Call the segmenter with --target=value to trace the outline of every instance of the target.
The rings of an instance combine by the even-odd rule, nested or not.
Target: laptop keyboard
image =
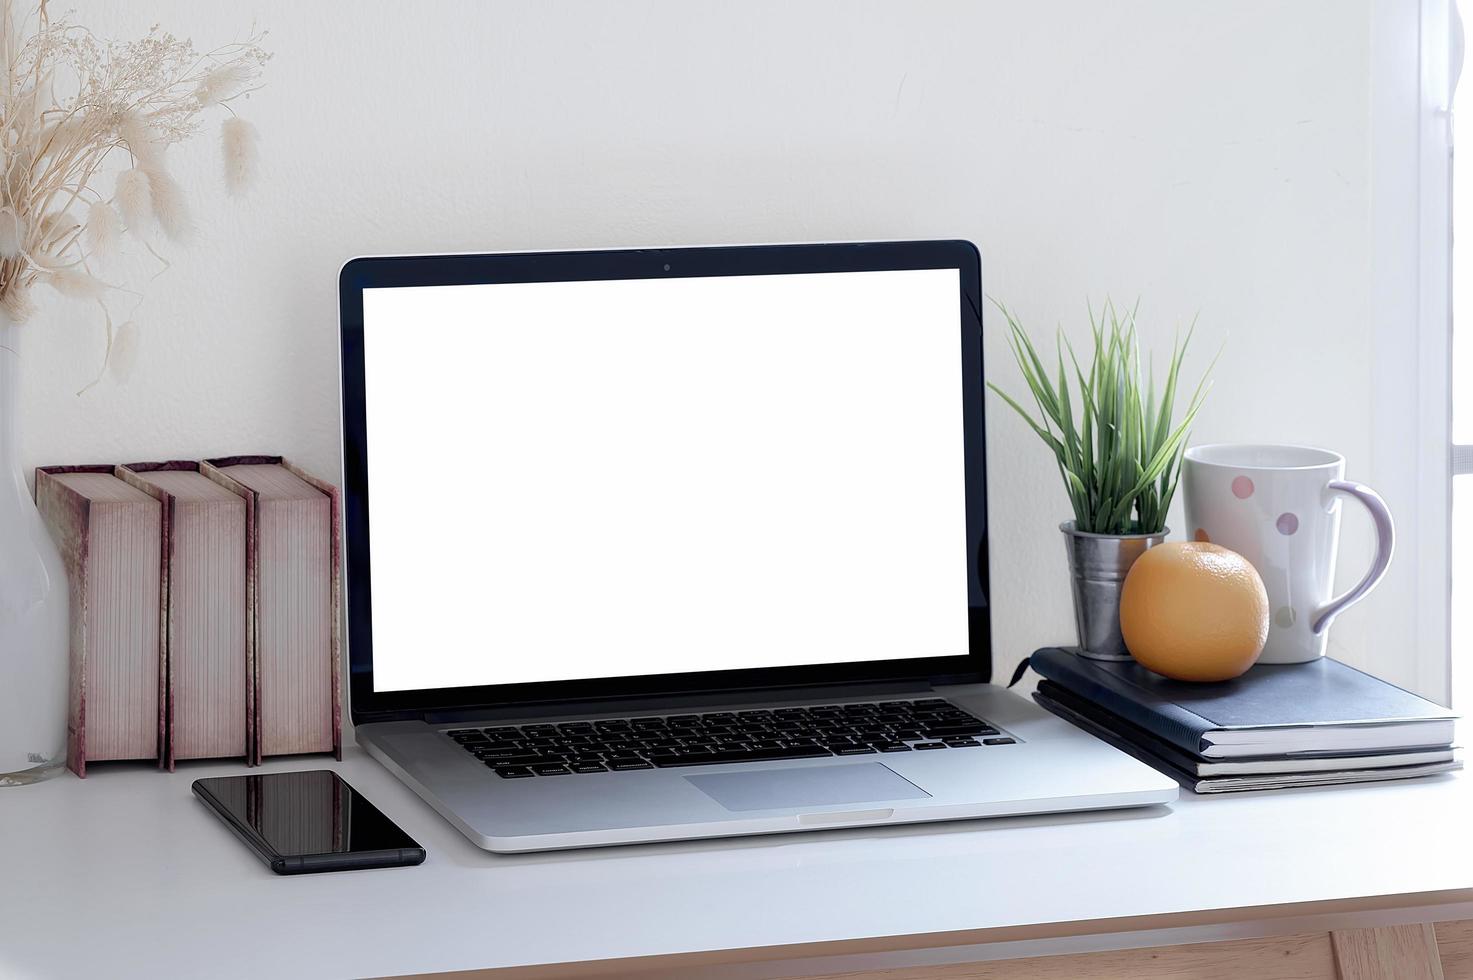
[[[940,698],[674,715],[450,730],[445,733],[504,779],[790,759],[927,751],[1012,744],[1016,741],[981,719]]]

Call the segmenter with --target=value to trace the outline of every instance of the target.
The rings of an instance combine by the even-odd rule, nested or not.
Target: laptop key
[[[932,741],[934,742],[921,742],[917,743],[912,747],[916,750],[924,751],[927,750],[937,750],[946,748],[948,746],[943,742]]]
[[[484,761],[492,759],[508,759],[521,757],[527,755],[525,750],[513,747],[488,747],[475,750],[476,756]]]
[[[603,764],[596,762],[577,762],[572,764],[570,768],[573,773],[582,774],[607,771]]]
[[[612,759],[607,761],[607,768],[613,771],[621,771],[652,768],[651,764],[641,759]]]
[[[495,768],[528,766],[549,762],[547,758],[541,755],[532,755],[524,754],[513,757],[505,758],[493,758],[484,760],[486,765]]]
[[[751,761],[761,761],[802,758],[827,757],[831,754],[823,748],[788,747],[769,749],[749,749],[737,751],[724,747],[713,752],[703,753],[680,753],[673,755],[651,756],[651,761],[661,767],[669,767],[693,765],[707,765]]]
[[[976,747],[982,744],[971,738],[947,738],[944,743],[949,747]]]
[[[963,725],[932,725],[927,727],[924,734],[932,738],[944,738],[952,736],[969,736],[981,734],[985,731],[985,726],[977,724],[967,724]]]
[[[872,754],[876,751],[868,745],[853,745],[849,746],[842,746],[834,748],[834,754],[840,756],[845,756],[863,754]]]
[[[534,773],[539,776],[546,776],[562,774],[569,774],[570,770],[564,764],[542,764],[531,767]]]
[[[533,772],[530,768],[524,767],[505,767],[496,770],[497,774],[503,778],[523,778],[535,776]]]
[[[1015,740],[1008,737],[997,737],[993,738],[986,738],[982,741],[984,745],[996,745],[1015,744]]]

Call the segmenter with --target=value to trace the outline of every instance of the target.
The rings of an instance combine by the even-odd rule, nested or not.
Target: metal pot
[[[1070,568],[1080,655],[1100,660],[1121,661],[1131,659],[1120,630],[1119,611],[1121,591],[1125,577],[1134,561],[1149,548],[1164,542],[1170,529],[1153,534],[1117,535],[1093,534],[1076,530],[1074,520],[1059,525],[1065,539]]]

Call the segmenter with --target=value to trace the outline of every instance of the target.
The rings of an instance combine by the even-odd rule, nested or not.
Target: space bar
[[[783,748],[724,751],[684,755],[647,757],[651,763],[658,767],[672,767],[698,765],[710,765],[726,763],[819,757],[826,757],[833,754],[821,747],[789,747]]]

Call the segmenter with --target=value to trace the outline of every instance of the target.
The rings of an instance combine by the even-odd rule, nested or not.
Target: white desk
[[[1184,799],[1174,806],[1082,816],[1023,818],[506,857],[477,850],[355,746],[341,763],[306,757],[270,763],[266,771],[333,766],[421,842],[430,855],[421,867],[294,877],[274,877],[191,796],[193,778],[244,771],[236,765],[192,764],[169,776],[142,767],[96,766],[85,782],[68,774],[36,787],[0,790],[0,977],[302,977],[373,976],[644,957],[675,957],[636,964],[684,975],[769,976],[1161,945],[1293,932],[1473,917],[1473,780],[1460,775],[1350,788]],[[624,975],[637,965],[625,962],[589,969]]]

